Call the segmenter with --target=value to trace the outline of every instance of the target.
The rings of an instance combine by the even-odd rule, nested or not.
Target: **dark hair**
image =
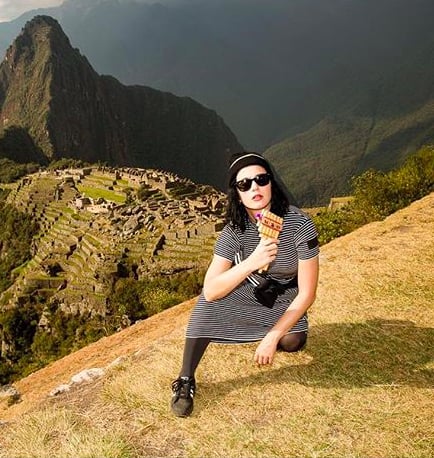
[[[241,169],[238,169],[236,173],[231,172],[227,194],[227,201],[225,217],[226,223],[228,223],[244,232],[246,228],[246,223],[248,219],[248,214],[243,204],[241,203],[239,195],[235,185],[236,174]],[[257,164],[263,166],[270,175],[271,177],[271,206],[270,210],[278,216],[283,217],[288,210],[290,203],[288,197],[276,179],[275,174],[269,162],[256,153],[244,153],[235,155],[231,159],[231,165],[236,159],[249,154],[256,155],[258,158]]]

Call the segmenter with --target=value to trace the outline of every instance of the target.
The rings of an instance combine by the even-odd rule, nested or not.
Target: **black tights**
[[[186,376],[193,377],[198,365],[210,342],[210,338],[186,338],[183,357],[183,362],[180,376]],[[280,340],[277,349],[281,351],[290,352],[296,352],[303,349],[307,340],[307,332],[296,332],[298,333],[285,334]]]
[[[210,342],[210,338],[186,338],[185,343],[184,349],[183,362],[181,371],[180,376],[186,376],[193,377],[195,373],[197,367]]]
[[[305,347],[307,339],[307,332],[295,332],[297,333],[292,333],[284,335],[279,341],[277,349],[282,351],[289,352],[296,352],[301,350]]]

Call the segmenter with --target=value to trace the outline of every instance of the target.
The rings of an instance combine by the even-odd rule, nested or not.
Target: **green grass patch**
[[[108,201],[114,202],[120,204],[124,203],[126,196],[115,192],[110,190],[97,188],[88,186],[78,185],[77,187],[80,192],[86,196],[95,200],[95,199],[102,198]]]

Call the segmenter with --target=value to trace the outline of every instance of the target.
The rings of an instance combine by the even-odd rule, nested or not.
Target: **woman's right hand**
[[[251,271],[253,272],[260,269],[274,261],[277,255],[278,249],[279,240],[274,238],[261,238],[259,243],[255,249],[252,253],[246,260],[249,264]]]

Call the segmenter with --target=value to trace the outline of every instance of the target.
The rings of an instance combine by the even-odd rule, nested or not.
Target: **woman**
[[[308,330],[307,311],[315,299],[318,277],[318,259],[319,249],[316,229],[310,217],[291,204],[270,164],[260,154],[247,152],[233,156],[229,169],[229,184],[226,223],[215,245],[213,258],[205,276],[203,290],[192,312],[187,328],[182,367],[179,376],[172,384],[171,410],[177,416],[186,417],[193,411],[193,398],[196,388],[195,371],[209,343],[242,343],[260,341],[254,355],[254,361],[259,365],[271,364],[277,349],[290,352],[300,351],[306,343]],[[257,223],[258,216],[264,208],[283,218],[283,227],[278,238],[261,239],[258,232]],[[265,274],[258,274],[265,266],[269,266]]]

